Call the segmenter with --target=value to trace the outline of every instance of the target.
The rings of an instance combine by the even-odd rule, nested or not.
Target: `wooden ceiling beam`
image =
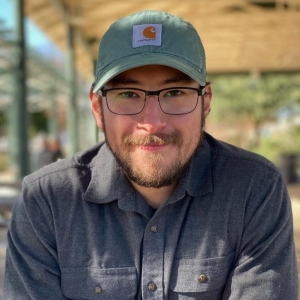
[[[68,11],[68,8],[64,6],[64,4],[60,1],[62,0],[48,0],[51,4],[58,12],[62,18],[66,26],[72,26],[72,17]],[[91,51],[90,44],[89,44],[81,33],[79,29],[76,29],[75,32],[75,36],[77,40],[81,43],[85,50],[91,61],[91,63],[93,62],[94,58],[93,52]]]

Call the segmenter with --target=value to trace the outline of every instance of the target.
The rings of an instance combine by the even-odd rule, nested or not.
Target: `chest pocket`
[[[212,258],[200,260],[183,258],[181,259],[175,258],[173,265],[170,283],[169,299],[207,299],[211,300],[219,298],[225,285],[229,273],[233,263],[234,253],[231,253],[230,255],[223,257]]]
[[[88,300],[99,299],[118,299],[131,300],[135,298],[137,289],[137,279],[136,270],[134,267],[126,268],[115,268],[107,269],[81,267],[77,268],[62,268],[62,277],[61,281],[62,291],[65,296],[70,299],[84,299]]]

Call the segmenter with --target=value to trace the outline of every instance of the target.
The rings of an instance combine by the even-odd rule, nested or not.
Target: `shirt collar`
[[[188,194],[192,196],[201,196],[205,194],[209,193],[213,191],[212,177],[212,173],[211,164],[212,166],[211,150],[210,146],[205,137],[202,146],[196,151],[187,171],[184,181],[185,188]]]
[[[104,204],[115,200],[119,198],[120,190],[124,191],[123,185],[125,184],[128,190],[126,194],[131,195],[130,190],[131,186],[123,173],[120,168],[115,159],[113,155],[105,143],[101,147],[95,159],[94,165],[91,169],[91,180],[86,191],[84,195],[84,199],[91,202],[100,203]]]

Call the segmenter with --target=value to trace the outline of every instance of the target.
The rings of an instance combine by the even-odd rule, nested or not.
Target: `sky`
[[[45,55],[49,54],[51,51],[51,56],[55,55],[56,56],[62,56],[61,52],[55,46],[39,28],[35,24],[32,20],[26,18],[25,25],[26,42],[29,47],[32,48]],[[14,23],[15,9],[14,5],[15,5],[13,0],[0,0],[0,19],[4,21],[4,26],[5,28],[14,30]]]

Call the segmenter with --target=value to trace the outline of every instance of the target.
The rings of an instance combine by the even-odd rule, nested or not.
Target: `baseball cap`
[[[100,89],[110,80],[122,72],[138,67],[148,65],[165,65],[176,69],[184,73],[196,81],[203,87],[206,83],[205,52],[200,38],[194,27],[188,22],[179,17],[167,13],[162,11],[149,10],[145,10],[120,19],[111,25],[101,40],[99,48],[99,53],[96,67],[95,82],[93,90],[94,93]]]

